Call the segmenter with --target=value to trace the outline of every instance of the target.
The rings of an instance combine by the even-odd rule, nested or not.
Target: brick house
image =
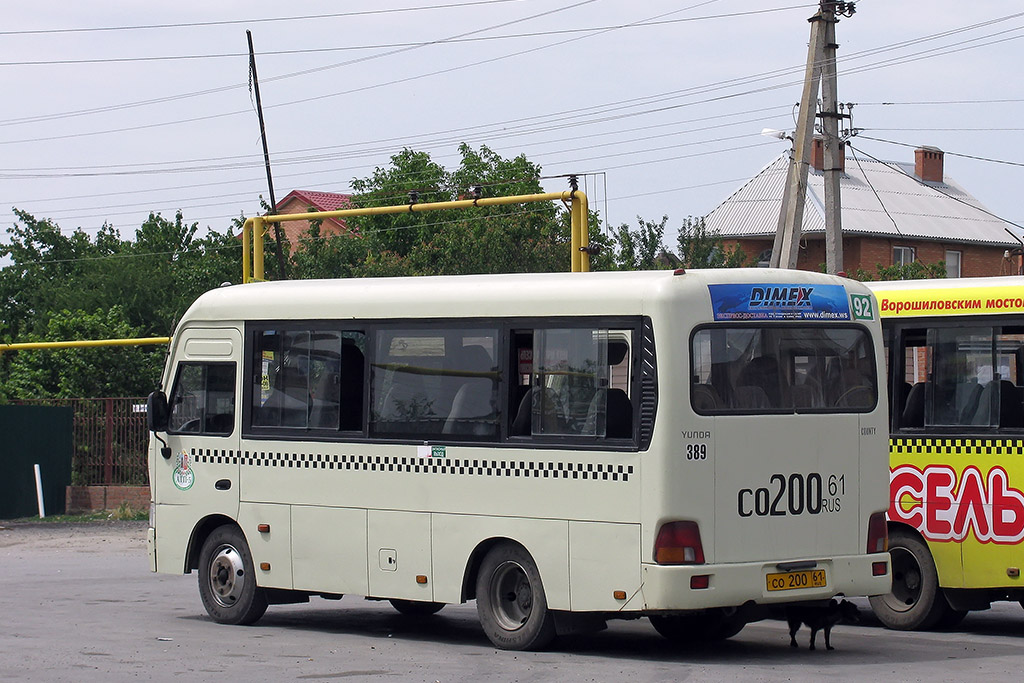
[[[948,277],[970,277],[1017,274],[1021,266],[1021,243],[1009,232],[1007,223],[987,213],[979,201],[944,173],[944,152],[930,147],[916,148],[913,162],[881,162],[850,155],[845,158],[841,184],[844,271],[854,273],[859,267],[874,275],[878,266],[902,265],[915,261],[930,264],[945,261]],[[707,230],[720,233],[726,246],[739,245],[753,263],[768,265],[777,227],[789,161],[788,153],[781,154],[705,217]],[[823,159],[821,140],[814,140],[797,269],[819,271],[825,261]]]
[[[293,190],[277,204],[277,213],[282,214],[306,213],[310,211],[329,211],[353,208],[351,204],[351,196],[346,194],[305,190]],[[281,225],[285,235],[294,250],[298,246],[300,237],[309,227],[309,221],[283,221]],[[341,234],[349,232],[344,219],[335,219],[329,218],[324,220],[321,226],[321,235]]]

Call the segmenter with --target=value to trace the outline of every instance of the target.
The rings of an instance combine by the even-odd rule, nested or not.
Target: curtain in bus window
[[[400,329],[379,331],[371,373],[371,429],[378,434],[389,434],[428,439],[447,434],[449,438],[497,438],[499,426],[497,390],[501,374],[496,359],[498,333],[496,329],[480,328],[440,328],[436,329]]]
[[[958,327],[954,328],[932,328],[927,331],[928,360],[929,364],[927,378],[924,387],[924,426],[998,426],[999,375],[996,366],[993,332],[991,327]]]

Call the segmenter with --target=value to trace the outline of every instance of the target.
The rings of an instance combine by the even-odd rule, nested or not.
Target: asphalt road
[[[431,618],[402,617],[387,604],[349,597],[335,603],[315,598],[307,605],[273,606],[255,627],[218,626],[207,618],[197,595],[196,577],[149,574],[144,545],[145,522],[106,525],[20,526],[0,528],[0,680],[36,681],[209,680],[268,681],[296,680],[415,681],[653,681],[716,680],[812,681],[833,680],[901,681],[1020,680],[1024,666],[1024,610],[1015,603],[1002,603],[989,611],[971,614],[952,632],[906,633],[883,630],[866,614],[865,625],[835,627],[832,652],[806,649],[808,631],[800,632],[801,649],[791,649],[785,622],[753,623],[728,642],[679,648],[662,639],[645,620],[613,623],[602,633],[561,638],[552,650],[535,654],[494,650],[478,626],[474,604],[450,606]]]

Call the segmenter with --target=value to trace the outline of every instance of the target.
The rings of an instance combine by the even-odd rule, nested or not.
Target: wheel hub
[[[221,607],[230,607],[236,604],[245,586],[245,573],[241,555],[233,546],[223,545],[216,550],[210,565],[209,579],[212,597]]]
[[[519,629],[526,623],[532,611],[533,603],[533,588],[528,576],[523,568],[516,562],[509,561],[504,563],[495,570],[491,582],[491,590],[494,597],[493,603],[496,605],[495,616],[498,623],[504,630],[511,631]]]

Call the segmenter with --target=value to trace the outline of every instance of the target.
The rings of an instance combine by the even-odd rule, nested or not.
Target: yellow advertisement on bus
[[[1024,278],[1018,277],[868,283],[877,298],[886,341],[890,402],[890,508],[888,514],[893,571],[893,593],[872,599],[872,606],[885,625],[901,629],[922,629],[954,625],[970,610],[988,608],[993,600],[1024,600],[1024,580],[1020,577],[1021,543],[1024,539]]]

